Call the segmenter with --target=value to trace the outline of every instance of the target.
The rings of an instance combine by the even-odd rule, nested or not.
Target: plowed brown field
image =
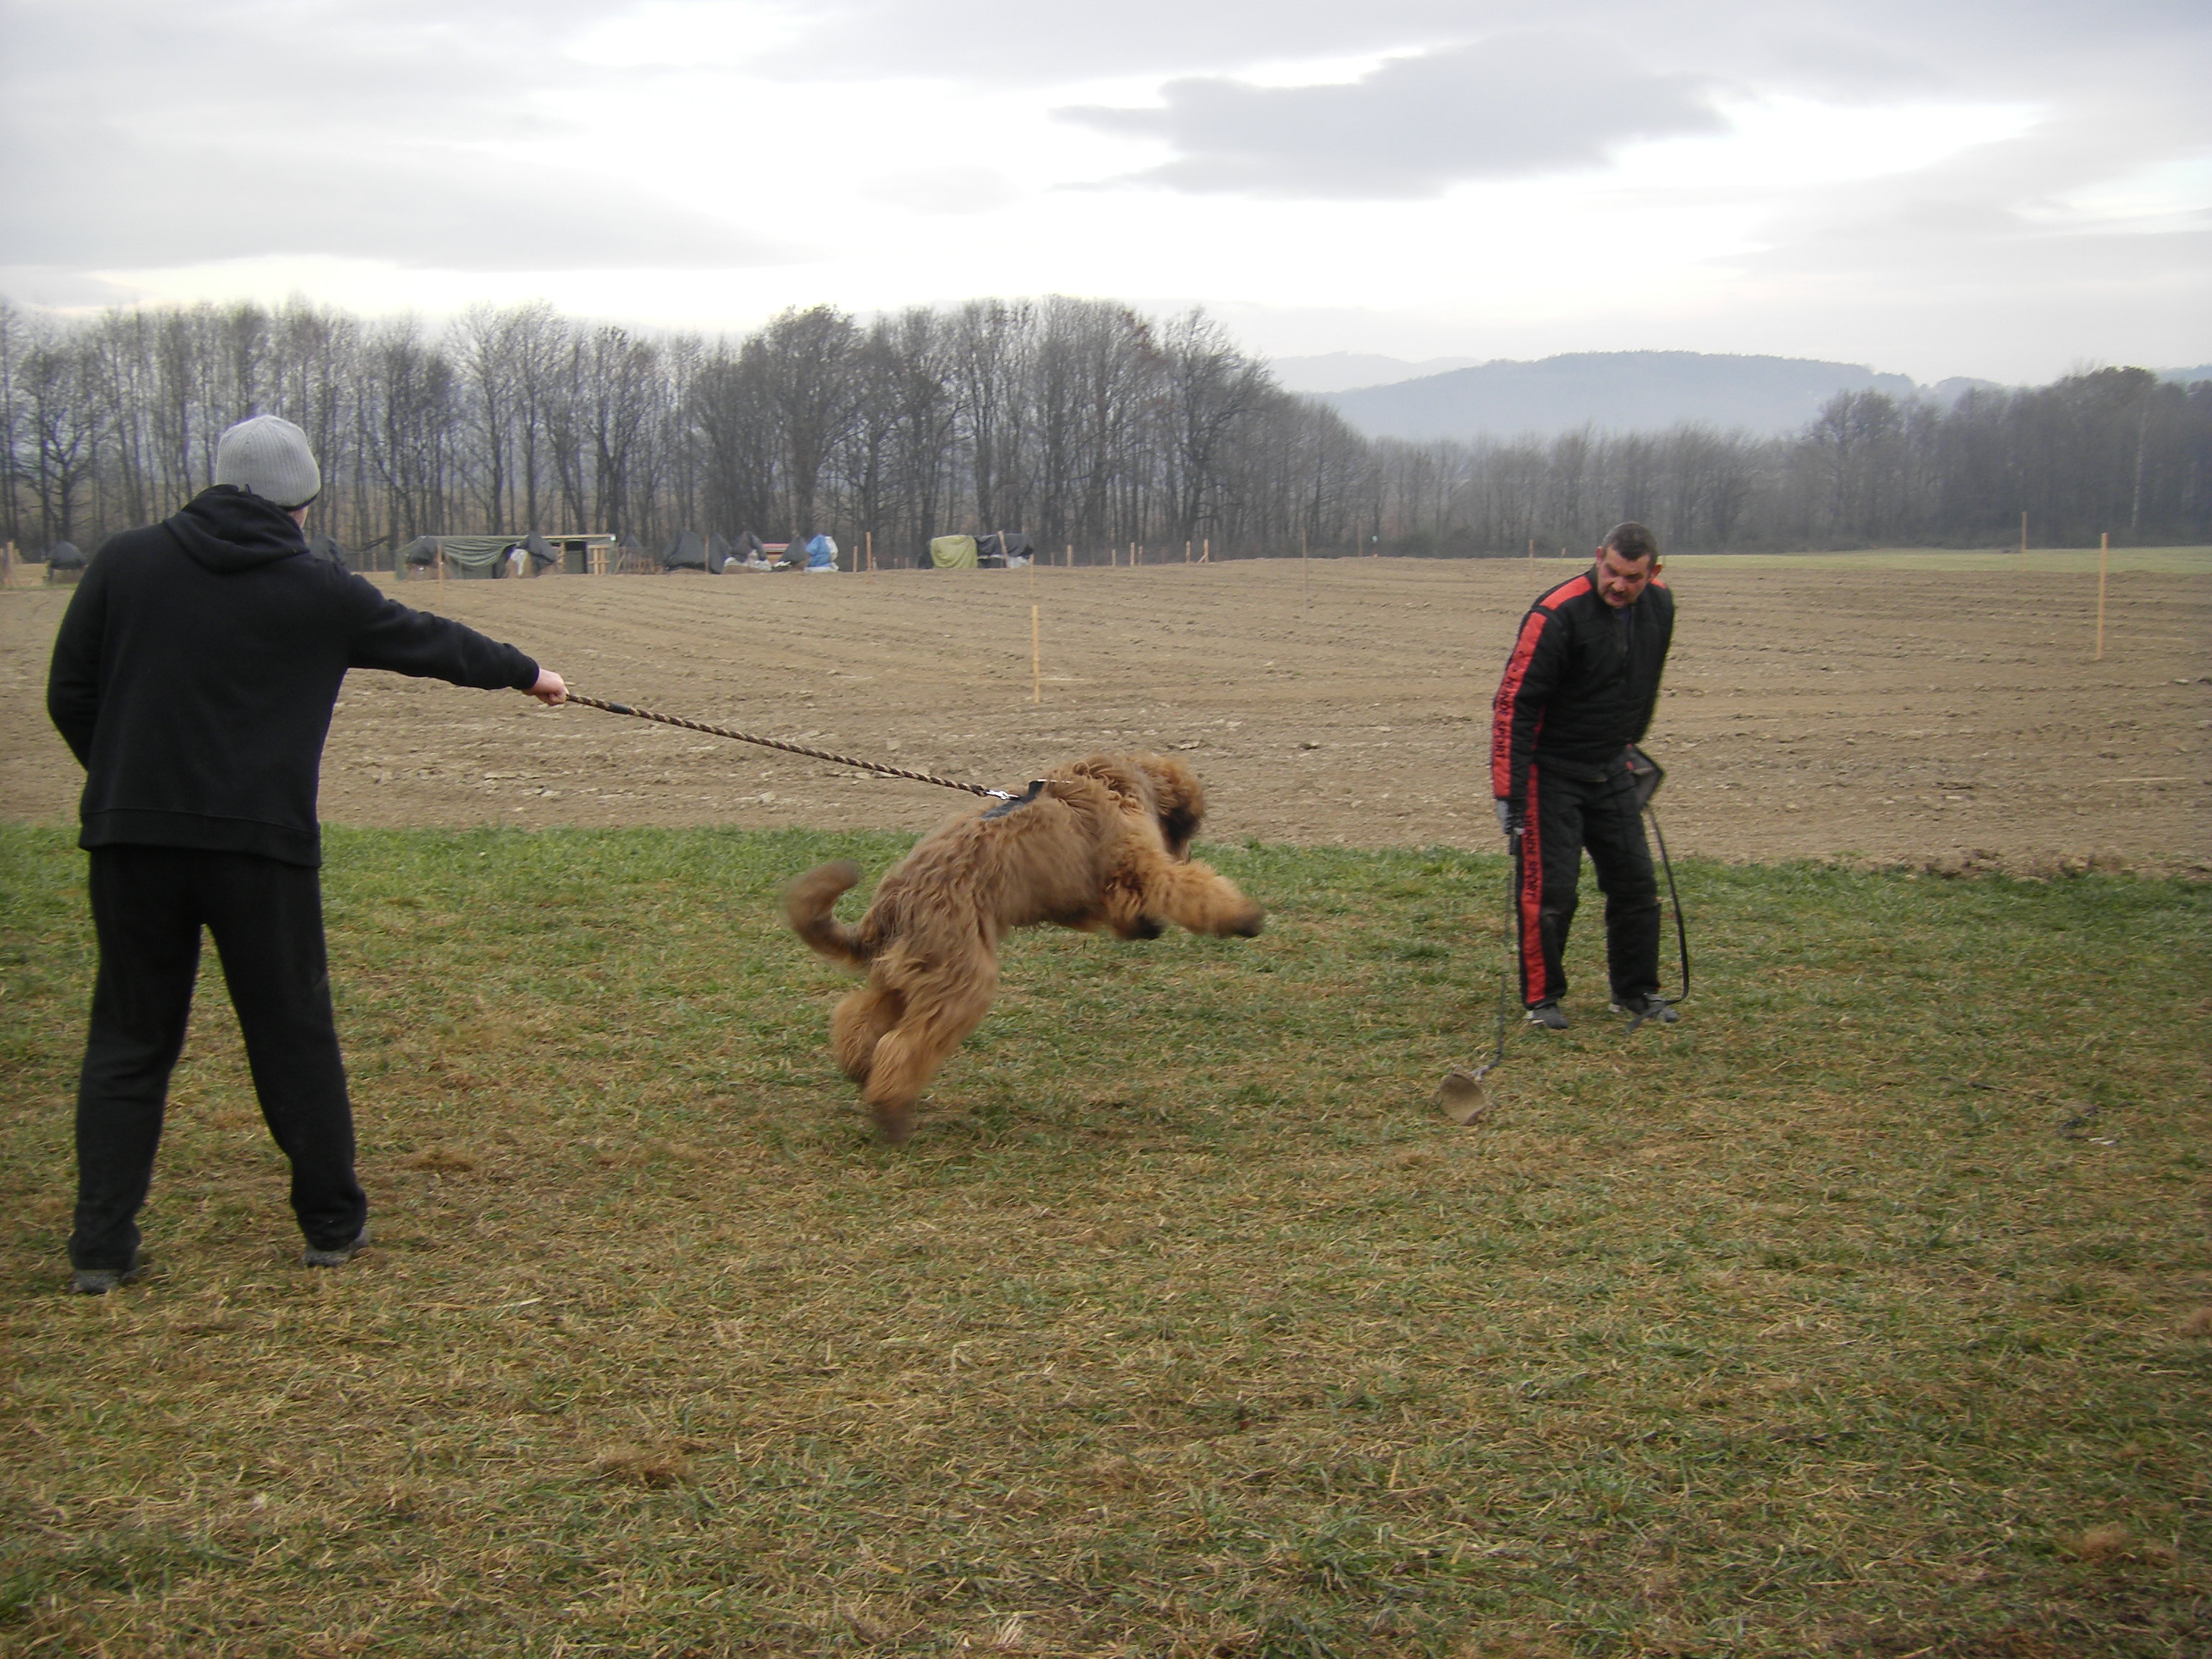
[[[1212,797],[1207,835],[1300,842],[1497,848],[1485,767],[1489,700],[1516,620],[1533,595],[1578,565],[1382,560],[999,573],[636,577],[398,585],[396,593],[520,645],[589,693],[998,787],[1017,787],[1060,758],[1111,745],[1179,750],[1202,772]],[[2204,737],[2212,721],[2212,556],[2143,554],[2112,576],[2106,659],[2094,661],[2094,556],[2036,554],[2027,569],[1996,556],[1678,559],[1669,567],[1680,617],[1667,690],[1647,745],[1671,771],[1661,803],[1674,851],[1741,860],[1838,855],[2034,867],[2095,855],[2148,869],[2212,869]],[[593,712],[364,672],[350,678],[335,719],[324,771],[323,815],[342,825],[631,824],[924,828],[969,802],[948,792]],[[0,811],[20,822],[70,817],[80,774],[42,714],[45,665],[65,590],[0,592]],[[1044,701],[1031,703],[1030,605],[1041,614]]]

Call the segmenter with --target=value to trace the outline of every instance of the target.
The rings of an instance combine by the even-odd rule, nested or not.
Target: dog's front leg
[[[1177,861],[1147,849],[1138,864],[1136,887],[1147,917],[1163,917],[1189,931],[1206,934],[1251,937],[1261,933],[1266,912],[1232,884],[1202,863]]]

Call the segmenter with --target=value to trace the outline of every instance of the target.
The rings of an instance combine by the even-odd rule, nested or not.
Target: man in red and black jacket
[[[1587,848],[1607,901],[1605,919],[1613,1008],[1666,1023],[1676,1016],[1657,996],[1662,912],[1627,756],[1650,725],[1674,629],[1674,597],[1661,580],[1656,539],[1641,524],[1624,523],[1608,532],[1592,568],[1549,590],[1534,601],[1522,624],[1492,707],[1492,780],[1496,810],[1515,858],[1515,911],[1522,999],[1529,1023],[1565,1030],[1563,953],[1577,906],[1581,856]]]

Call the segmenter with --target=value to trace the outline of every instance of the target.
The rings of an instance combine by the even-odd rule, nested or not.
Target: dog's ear
[[[1205,814],[1203,788],[1196,775],[1181,763],[1164,757],[1147,757],[1144,767],[1151,777],[1155,811],[1164,841],[1170,854],[1179,859],[1186,857]]]

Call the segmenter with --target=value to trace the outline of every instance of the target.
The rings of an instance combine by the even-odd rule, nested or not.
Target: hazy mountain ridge
[[[1534,361],[1500,360],[1392,384],[1320,395],[1366,434],[1419,441],[1443,438],[1549,436],[1584,427],[1613,431],[1652,430],[1688,422],[1764,436],[1799,431],[1838,392],[1877,390],[1899,398],[1942,396],[1905,375],[1879,373],[1864,365],[1778,357],[1652,351],[1567,354]]]
[[[1539,360],[1431,360],[1419,364],[1370,354],[1342,353],[1277,360],[1272,366],[1282,385],[1334,405],[1364,435],[1407,439],[1549,437],[1583,428],[1616,432],[1662,429],[1686,422],[1759,437],[1799,433],[1836,392],[1872,390],[1948,407],[1969,392],[2007,390],[2001,383],[1960,375],[1924,386],[1906,375],[1878,372],[1867,365],[1793,358],[1671,351],[1567,353]],[[2212,365],[2153,371],[2178,384],[2212,380]],[[1361,372],[1382,376],[1364,386],[1346,386],[1344,377]]]

